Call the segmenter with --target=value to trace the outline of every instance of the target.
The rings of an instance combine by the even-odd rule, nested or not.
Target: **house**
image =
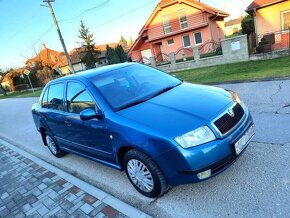
[[[69,52],[69,56],[70,56],[73,67],[75,71],[76,72],[81,71],[86,69],[84,64],[82,63],[81,58],[83,54],[84,50],[83,48],[74,48],[73,50]],[[66,56],[63,54],[59,60],[53,67],[54,70],[60,71],[61,74],[66,75],[71,73]]]
[[[86,69],[85,65],[81,60],[84,54],[85,50],[83,47],[79,47],[81,48],[74,48],[69,54],[75,72],[82,71]],[[96,63],[96,66],[103,66],[108,64],[108,61],[106,57],[106,49],[107,45],[113,48],[114,48],[118,45],[122,45],[122,46],[126,52],[128,49],[126,45],[118,43],[111,43],[107,44],[95,45],[95,48],[100,52],[98,56],[98,63]],[[66,75],[70,73],[70,69],[65,55],[64,54],[54,66],[55,67],[52,68],[60,70],[62,74]]]
[[[290,27],[290,1],[288,0],[255,0],[247,7],[246,12],[253,16],[254,16],[255,24],[255,32],[258,36],[259,35],[267,33],[272,33],[278,31],[285,31],[289,29]]]
[[[26,62],[26,66],[27,66],[30,68],[39,68],[42,66],[47,66],[52,68],[62,57],[64,54],[61,52],[57,51],[47,48],[45,44],[42,45],[42,50],[33,58],[27,60]]]
[[[254,40],[257,52],[268,52],[277,50],[281,50],[290,48],[290,0],[255,0],[247,7],[246,12],[254,17],[255,29],[255,38]]]
[[[226,22],[225,23],[225,35],[228,36],[239,33],[242,29],[241,24],[242,18],[236,18],[238,19],[233,19]]]
[[[208,41],[219,41],[224,38],[224,18],[230,15],[227,13],[195,0],[161,0],[139,33],[138,37],[129,51],[132,61],[141,61],[145,63],[149,62],[150,57],[154,57],[158,61],[165,58],[165,54],[168,56],[172,52],[176,53],[178,59],[178,53],[185,48],[191,48],[194,46],[200,45]]]

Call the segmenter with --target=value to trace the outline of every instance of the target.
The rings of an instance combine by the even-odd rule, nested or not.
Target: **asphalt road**
[[[153,201],[140,195],[131,185],[127,179],[125,174],[102,165],[70,154],[61,159],[54,158],[42,144],[41,138],[35,128],[31,115],[31,105],[38,100],[34,98],[0,100],[0,136],[10,140],[15,144],[41,158],[89,182],[120,199],[155,217],[290,217],[290,86],[290,80],[283,81],[261,82],[219,85],[224,88],[235,90],[249,107],[254,118],[257,133],[249,147],[235,164],[221,174],[205,182],[180,186],[171,190],[163,197]]]

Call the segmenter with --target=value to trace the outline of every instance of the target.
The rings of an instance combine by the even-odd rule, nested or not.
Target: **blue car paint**
[[[161,169],[170,185],[176,185],[194,182],[198,182],[197,173],[228,157],[233,161],[237,158],[233,151],[233,143],[239,139],[253,123],[252,119],[247,108],[243,106],[245,113],[239,125],[229,134],[222,137],[212,125],[212,120],[235,103],[228,92],[220,88],[184,83],[171,90],[140,104],[116,112],[111,109],[90,80],[94,75],[133,66],[137,64],[121,64],[93,70],[58,79],[49,83],[45,88],[52,84],[63,82],[66,90],[68,81],[77,81],[85,86],[95,100],[104,115],[104,119],[99,120],[95,119],[83,122],[78,115],[41,108],[40,103],[32,108],[33,117],[38,131],[43,127],[53,134],[62,149],[120,170],[124,170],[120,152],[124,147],[137,149],[151,157]],[[182,148],[173,138],[205,125],[210,127],[217,139],[208,143],[187,149]],[[48,125],[43,119],[43,114],[58,124]],[[64,119],[71,119],[74,130],[64,124]],[[217,174],[227,167],[223,167]]]

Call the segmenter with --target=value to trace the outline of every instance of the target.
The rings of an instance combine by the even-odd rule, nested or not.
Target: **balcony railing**
[[[168,31],[168,27],[165,32],[163,24],[162,22],[148,29],[148,40],[153,40],[164,37],[164,36],[168,36],[181,32],[185,31],[185,30],[197,28],[208,25],[209,22],[206,13],[198,13],[200,14],[195,14],[187,16],[187,25],[184,25],[184,21],[182,26],[178,18],[177,18],[173,20],[170,20],[171,31]],[[182,28],[182,27],[186,27],[187,28]]]

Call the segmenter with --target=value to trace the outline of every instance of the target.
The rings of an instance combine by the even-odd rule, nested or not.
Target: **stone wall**
[[[236,37],[222,40],[221,43],[223,53],[222,55],[205,58],[200,58],[198,47],[194,47],[193,50],[194,60],[176,63],[174,53],[170,54],[171,63],[166,65],[157,66],[158,69],[168,72],[172,72],[182,70],[211,66],[230,63],[249,61],[249,55],[247,37],[246,35],[242,35]],[[151,60],[152,66],[155,66],[155,61]]]

